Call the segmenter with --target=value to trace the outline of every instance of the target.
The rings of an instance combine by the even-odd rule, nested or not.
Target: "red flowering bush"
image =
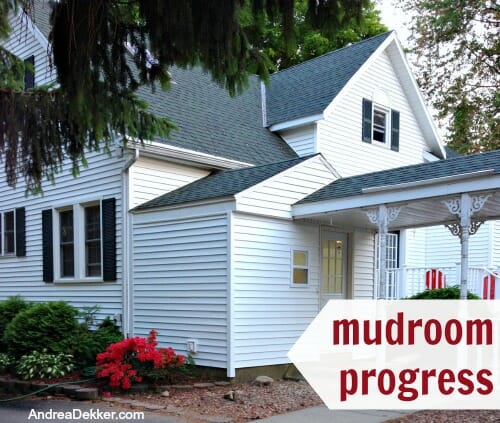
[[[185,356],[176,354],[172,348],[157,348],[157,343],[156,339],[157,333],[153,328],[147,338],[136,337],[127,339],[110,345],[105,351],[97,355],[96,372],[98,378],[105,378],[109,379],[109,386],[116,388],[120,387],[125,390],[129,389],[133,382],[141,382],[143,378],[152,375],[157,375],[160,369],[167,370],[170,368],[181,366],[185,364]]]

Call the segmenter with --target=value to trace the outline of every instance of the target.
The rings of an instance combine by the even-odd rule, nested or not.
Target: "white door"
[[[327,231],[322,232],[321,247],[321,290],[320,307],[322,307],[331,299],[342,299],[346,298],[347,270],[347,234]]]

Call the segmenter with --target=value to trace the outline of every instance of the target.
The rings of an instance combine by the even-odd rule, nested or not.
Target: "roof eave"
[[[315,215],[332,213],[332,212],[376,206],[382,204],[401,204],[428,198],[458,195],[465,192],[479,192],[491,190],[498,190],[500,187],[500,174],[496,173],[493,175],[488,170],[486,173],[480,172],[456,175],[453,180],[449,180],[441,178],[437,178],[430,180],[427,184],[417,183],[407,187],[401,187],[396,185],[392,187],[378,187],[379,189],[344,197],[321,201],[296,204],[292,206],[292,215],[296,218],[308,218]]]

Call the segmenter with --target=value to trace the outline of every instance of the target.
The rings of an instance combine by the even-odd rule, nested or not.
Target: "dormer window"
[[[394,151],[399,151],[399,112],[390,108],[382,106],[367,99],[363,99],[362,116],[362,141],[368,143],[373,143],[376,145],[383,145]]]

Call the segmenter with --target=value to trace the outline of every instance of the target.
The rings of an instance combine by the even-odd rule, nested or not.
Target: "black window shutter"
[[[372,101],[367,99],[363,98],[362,113],[362,142],[372,143]]]
[[[35,84],[34,64],[35,60],[33,55],[23,61],[26,63],[31,65],[33,69],[34,70],[28,69],[26,69],[24,75],[24,84],[25,90],[34,88]]]
[[[46,210],[42,210],[42,240],[43,262],[43,282],[53,282],[54,280],[53,248],[53,229],[52,212],[51,208]]]
[[[103,281],[116,281],[116,213],[115,198],[111,198],[102,200],[102,229],[103,261]]]
[[[16,253],[17,257],[22,257],[26,256],[26,246],[25,223],[25,208],[24,207],[20,208],[16,208],[15,213],[15,225],[16,249]]]
[[[391,150],[395,151],[399,151],[399,136],[400,118],[400,114],[399,112],[395,110],[391,110]]]

